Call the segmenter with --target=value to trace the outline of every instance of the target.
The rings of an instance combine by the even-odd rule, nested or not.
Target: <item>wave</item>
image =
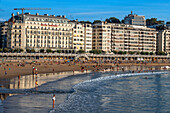
[[[89,112],[94,112],[96,113],[101,111],[99,109],[95,109],[98,103],[95,103],[94,99],[97,99],[99,94],[96,94],[95,91],[98,88],[100,88],[101,84],[104,83],[103,81],[113,80],[114,79],[123,77],[138,76],[154,75],[165,74],[169,74],[169,71],[162,71],[160,72],[152,72],[134,73],[122,74],[106,76],[107,77],[101,77],[94,79],[85,81],[80,83],[73,86],[73,88],[75,92],[69,95],[65,101],[65,102],[56,107],[56,109],[55,110],[51,110],[50,113],[71,112],[69,113],[76,112],[74,111],[75,109],[77,113],[81,111],[82,113]],[[93,107],[88,107],[92,105]],[[88,108],[88,110],[85,108]]]

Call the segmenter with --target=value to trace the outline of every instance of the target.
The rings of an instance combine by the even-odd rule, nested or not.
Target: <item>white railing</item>
[[[138,58],[145,57],[149,57],[154,58],[152,57],[163,58],[170,58],[170,57],[169,55],[165,56],[157,55],[123,55],[109,54],[94,54],[90,53],[78,54],[64,53],[0,53],[1,56],[70,56],[74,57],[79,55],[81,56],[85,56],[87,55],[89,57],[140,57]]]

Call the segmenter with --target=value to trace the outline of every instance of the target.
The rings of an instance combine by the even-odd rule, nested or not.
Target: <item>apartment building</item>
[[[133,25],[119,24],[102,22],[98,22],[93,25],[93,40],[92,45],[93,49],[97,49],[102,50],[106,52],[115,51],[123,51],[130,52],[128,51],[137,52],[151,52],[155,53],[156,51],[156,45],[157,31],[154,29],[148,28],[144,26],[137,26]]]
[[[132,13],[127,16],[125,16],[124,21],[125,24],[136,25],[145,26],[146,24],[145,16],[140,16],[136,14],[133,14],[132,10],[131,12]]]
[[[9,21],[9,28],[7,38],[7,47],[10,48],[22,48],[23,50],[27,49],[31,49],[34,48],[35,50],[51,48],[52,49],[61,49],[59,50],[68,49],[73,49],[72,44],[72,25],[68,23],[69,19],[68,19],[64,16],[59,16],[44,14],[46,15],[39,15],[38,13],[35,15],[29,13],[21,14],[17,13],[16,17],[13,13],[11,18]]]
[[[157,46],[157,51],[160,52],[165,52],[169,54],[170,54],[170,29],[165,29],[167,30],[160,30],[158,33]]]
[[[154,29],[149,28],[142,26],[129,25],[121,24],[112,24],[111,27],[111,35],[112,39],[111,44],[111,50],[114,51],[123,51],[130,52],[128,51],[137,52],[156,52],[156,45],[157,31]]]
[[[86,52],[90,52],[88,51],[92,50],[92,24],[88,23],[81,23],[77,21],[79,20],[76,20],[68,22],[71,23],[73,27],[73,40],[72,45],[73,43],[73,49],[77,51],[80,50],[84,50]]]
[[[110,52],[111,50],[111,25],[106,23],[107,22],[99,22],[94,24],[93,25],[93,34],[92,45],[92,49],[96,49],[101,50],[106,52]]]

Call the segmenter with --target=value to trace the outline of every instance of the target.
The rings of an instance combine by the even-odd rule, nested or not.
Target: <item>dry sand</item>
[[[32,68],[34,65],[37,69],[38,73],[52,73],[57,72],[74,71],[72,70],[77,71],[81,71],[81,66],[82,66],[86,67],[83,69],[94,70],[95,70],[94,66],[97,64],[93,63],[95,64],[89,63],[77,63],[76,65],[72,64],[64,64],[48,63],[50,62],[46,63],[42,63],[42,61],[40,65],[37,63],[39,65],[31,64],[25,64],[25,66],[24,67],[20,66],[18,66],[18,63],[10,63],[1,64],[0,71],[0,79],[6,78],[10,78],[17,77],[19,75],[31,75],[32,73]],[[153,64],[147,64],[147,66],[170,66],[170,62],[169,64],[165,63],[160,64],[156,63],[151,63]],[[137,66],[141,66],[141,65],[145,66],[145,64],[135,64],[129,63],[125,63],[123,64],[119,64],[119,66],[131,66],[129,65]],[[106,68],[110,68],[110,66],[116,66],[116,65],[109,63],[107,64],[102,64],[103,66],[98,69],[102,70]],[[5,70],[7,74],[5,76]],[[8,66],[6,65],[8,64]]]

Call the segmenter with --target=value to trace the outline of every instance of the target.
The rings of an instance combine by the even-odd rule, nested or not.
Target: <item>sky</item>
[[[86,21],[103,20],[103,21],[108,18],[111,17],[115,17],[121,20],[126,16],[132,11],[136,14],[140,15],[144,15],[146,19],[151,18],[158,18],[158,20],[161,20],[170,21],[170,0],[0,0],[0,21],[4,20],[8,20],[11,16],[12,13],[16,14],[17,11],[21,12],[20,10],[16,11],[12,10],[15,8],[51,8],[51,10],[27,10],[24,12],[29,12],[32,14],[36,14],[37,11],[41,15],[45,14],[54,15],[66,15],[67,18],[72,20],[73,19],[77,19],[81,21],[83,20]]]

